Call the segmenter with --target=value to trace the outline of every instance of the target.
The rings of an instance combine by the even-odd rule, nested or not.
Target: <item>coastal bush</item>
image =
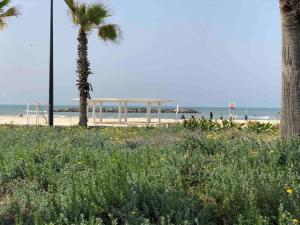
[[[256,121],[250,121],[245,124],[244,129],[248,131],[252,131],[258,133],[266,132],[269,133],[276,133],[278,131],[278,127],[273,125],[272,124],[268,122],[269,123],[263,123]]]
[[[298,224],[300,217],[300,184],[299,180],[300,140],[285,142],[278,139],[275,134],[251,132],[234,129],[227,129],[206,132],[179,127],[158,129],[136,128],[106,128],[100,129],[28,127],[0,127],[0,224],[125,224],[250,224]],[[163,136],[165,143],[153,141],[159,136]]]
[[[193,130],[197,129],[201,129],[203,131],[216,131],[228,129],[236,129],[241,130],[250,131],[258,133],[274,133],[278,132],[278,127],[273,125],[269,122],[267,123],[256,121],[248,121],[244,123],[239,123],[235,122],[232,120],[226,120],[218,121],[203,119],[205,118],[199,119],[194,119],[184,120],[183,125],[185,128]]]

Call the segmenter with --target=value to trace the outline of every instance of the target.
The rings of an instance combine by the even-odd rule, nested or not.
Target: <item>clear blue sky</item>
[[[256,107],[278,107],[280,103],[280,61],[281,51],[280,20],[278,0],[113,0],[102,1],[113,10],[114,14],[110,21],[119,24],[122,28],[124,39],[119,45],[104,45],[97,37],[96,33],[89,34],[89,56],[93,73],[90,79],[94,89],[91,97],[154,97],[174,99],[179,105],[200,106],[227,106],[229,100],[235,100],[239,106]],[[39,100],[47,102],[48,87],[49,21],[49,0],[14,0],[11,2],[20,6],[23,14],[19,18],[9,20],[9,27],[0,33],[0,78],[0,104],[25,104],[27,100]],[[78,28],[73,25],[67,14],[67,9],[63,0],[54,0],[55,4],[55,104],[73,104],[72,99],[78,96],[76,81],[76,41]]]

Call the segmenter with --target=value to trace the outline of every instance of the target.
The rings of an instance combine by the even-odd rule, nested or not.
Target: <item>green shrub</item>
[[[93,224],[97,225],[108,224],[161,224],[252,224],[297,224],[300,219],[300,168],[300,139],[287,142],[281,141],[271,132],[250,132],[242,130],[227,121],[221,124],[222,129],[204,132],[197,129],[187,129],[180,127],[157,129],[131,129],[111,128],[101,129],[22,127],[0,127],[0,224]],[[164,137],[158,142],[153,141],[158,137]]]
[[[270,123],[265,123],[257,121],[250,121],[243,123],[237,123],[232,120],[228,120],[216,121],[204,119],[203,118],[201,119],[194,119],[184,120],[183,125],[186,129],[195,130],[195,129],[199,129],[203,131],[215,131],[233,129],[249,131],[257,133],[277,133],[278,131],[278,127],[273,125]]]

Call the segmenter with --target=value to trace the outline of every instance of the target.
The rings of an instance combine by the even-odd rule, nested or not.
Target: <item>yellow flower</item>
[[[213,140],[217,139],[217,135],[215,133],[211,133],[207,135],[206,138],[212,140]]]
[[[290,188],[290,186],[287,190],[288,195],[289,194],[292,194],[293,193],[293,189]]]
[[[163,157],[159,160],[164,161],[166,159]]]
[[[294,219],[291,221],[295,224],[299,224],[299,220],[298,219]]]

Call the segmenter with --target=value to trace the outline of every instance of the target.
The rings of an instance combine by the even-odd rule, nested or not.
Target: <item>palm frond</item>
[[[75,14],[76,12],[76,5],[74,1],[75,0],[65,0],[65,2],[69,8],[71,12]]]
[[[3,0],[1,1],[0,2],[0,11],[6,6],[8,6],[10,2],[10,0]]]
[[[87,32],[89,32],[93,29],[94,25],[92,21],[89,18],[87,14],[87,13],[89,6],[86,4],[78,4],[77,7],[76,15],[78,22],[78,23],[83,30]]]
[[[0,18],[0,30],[2,30],[6,28],[7,24],[4,19]]]
[[[121,32],[119,26],[115,24],[106,24],[105,19],[113,15],[111,13],[103,4],[99,3],[91,4],[79,3],[74,0],[64,0],[68,7],[74,24],[79,25],[80,29],[86,32],[90,32],[93,29],[98,29],[98,37],[106,42],[118,42],[121,36]]]
[[[78,4],[76,8],[77,8],[76,11],[76,13],[79,15],[77,16],[84,17],[86,14],[87,5],[85,4]]]
[[[19,10],[15,7],[12,7],[10,8],[3,13],[1,15],[0,13],[0,17],[9,17],[16,16],[20,15],[20,14]]]
[[[84,4],[80,4],[76,3],[75,6],[75,12],[71,14],[73,14],[73,22],[77,25],[83,26],[86,20],[85,17],[85,10],[86,6]]]
[[[86,16],[89,21],[97,26],[98,26],[103,23],[105,18],[110,17],[111,15],[108,9],[102,4],[97,3],[99,4],[94,4],[87,7],[86,12]]]
[[[118,42],[121,38],[121,31],[118,25],[114,24],[108,24],[100,26],[98,30],[98,34],[99,38],[106,42],[109,42],[118,43]]]
[[[65,0],[65,2],[67,5],[69,9],[68,11],[70,15],[72,18],[73,23],[77,25],[78,23],[79,25],[79,19],[77,15],[77,3],[74,2],[74,0]]]
[[[10,0],[0,0],[0,30],[2,30],[6,28],[7,24],[5,20],[5,18],[10,17],[16,16],[20,15],[20,11],[15,7],[11,7],[7,9],[7,7],[10,3]]]

